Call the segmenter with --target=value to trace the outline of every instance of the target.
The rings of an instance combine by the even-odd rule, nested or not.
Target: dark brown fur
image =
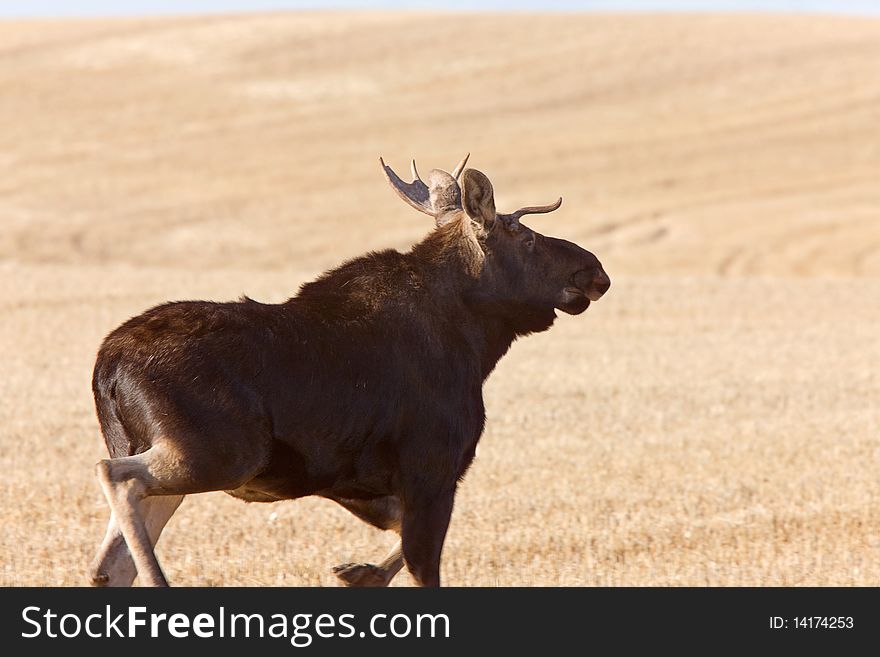
[[[105,339],[98,354],[93,381],[97,413],[111,458],[101,473],[109,487],[137,477],[137,498],[223,490],[244,500],[265,502],[316,495],[336,500],[373,525],[401,532],[404,559],[419,584],[438,585],[441,552],[457,485],[471,463],[485,420],[481,385],[516,337],[551,327],[557,307],[577,314],[608,288],[607,278],[593,255],[568,242],[540,236],[522,225],[507,226],[472,209],[449,216],[407,254],[389,250],[364,255],[322,275],[285,303],[183,301],[160,305],[124,323]],[[161,444],[145,475],[127,474],[113,462],[147,452]],[[571,288],[576,273],[583,298],[559,300],[562,288]]]

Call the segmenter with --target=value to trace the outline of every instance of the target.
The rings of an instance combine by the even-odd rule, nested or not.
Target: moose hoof
[[[108,586],[109,582],[109,576],[105,574],[101,573],[95,573],[90,576],[89,580],[91,587],[104,587]]]
[[[333,567],[333,571],[340,580],[348,587],[383,587],[387,585],[386,573],[380,568],[372,564],[360,563],[347,563]]]

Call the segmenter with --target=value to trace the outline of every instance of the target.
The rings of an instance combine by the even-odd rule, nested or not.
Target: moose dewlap
[[[457,487],[471,462],[485,423],[482,384],[516,338],[550,328],[558,310],[578,315],[607,291],[611,283],[596,256],[573,243],[536,233],[520,222],[521,216],[555,211],[562,202],[498,214],[491,183],[482,172],[465,168],[467,157],[450,173],[433,169],[424,183],[412,163],[413,181],[405,182],[380,160],[389,183],[407,204],[434,218],[435,228],[406,254],[391,250],[366,254],[323,274],[284,303],[186,301],[163,304],[125,322],[102,341],[94,370],[93,389],[99,421],[110,457],[97,465],[97,475],[112,511],[108,530],[89,574],[94,585],[130,585],[136,576],[146,585],[167,585],[153,549],[161,532],[185,495],[220,490],[250,502],[271,502],[314,495],[332,499],[369,524],[399,533],[398,545],[380,563],[345,564],[334,568],[341,581],[352,586],[386,586],[405,563],[419,585],[439,586],[441,553]]]

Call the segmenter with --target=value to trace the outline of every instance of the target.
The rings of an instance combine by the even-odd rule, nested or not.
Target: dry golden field
[[[517,343],[486,385],[488,424],[477,459],[460,491],[444,553],[443,576],[447,585],[880,585],[880,21],[854,18],[727,15],[490,15],[374,13],[292,13],[137,20],[0,22],[0,567],[1,585],[81,585],[109,515],[92,470],[104,453],[91,398],[90,372],[101,337],[125,319],[163,300],[184,298],[284,300],[321,271],[370,248],[407,247],[427,233],[431,220],[404,206],[384,184],[377,156],[401,170],[413,154],[424,169],[453,166],[464,153],[492,178],[502,210],[565,198],[561,211],[528,222],[542,232],[574,240],[598,255],[614,282],[610,293],[581,317],[562,316],[551,331]],[[335,585],[332,564],[378,559],[395,540],[318,498],[253,506],[216,493],[188,498],[167,528],[157,551],[172,585]]]

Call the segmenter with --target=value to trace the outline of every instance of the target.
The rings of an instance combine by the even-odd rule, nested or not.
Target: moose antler
[[[530,206],[524,207],[510,214],[498,214],[496,218],[507,223],[518,224],[521,217],[528,214],[542,214],[554,211],[560,207],[562,203],[562,196],[555,203],[543,206]]]
[[[411,161],[412,182],[405,182],[380,158],[380,162],[387,180],[396,193],[408,204],[415,209],[431,216],[438,217],[448,211],[461,208],[461,193],[457,181],[460,176],[469,157],[469,152],[453,170],[452,175],[437,168],[428,173],[428,184],[422,181],[417,170],[415,160]]]
[[[459,179],[468,160],[470,153],[467,153],[465,156],[453,170],[452,174],[451,174],[453,178],[457,181]]]

